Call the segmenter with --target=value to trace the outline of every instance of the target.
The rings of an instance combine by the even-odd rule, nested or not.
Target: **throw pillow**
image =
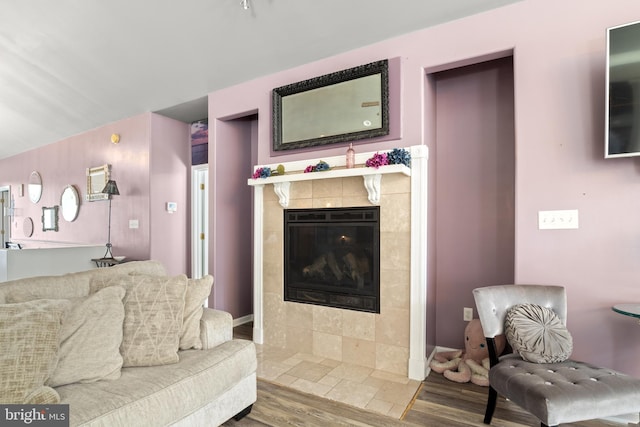
[[[125,289],[117,286],[112,286],[99,291],[88,297],[72,300],[73,305],[63,323],[60,338],[60,350],[58,354],[58,365],[46,384],[53,387],[74,383],[87,383],[102,380],[110,380],[119,378],[123,360],[119,350],[123,336],[123,329],[124,309],[122,300],[125,294]]]
[[[570,357],[572,350],[572,337],[558,316],[551,309],[535,304],[518,304],[507,311],[505,322],[505,334],[510,345],[525,360],[536,363],[555,363],[563,361]]]
[[[177,363],[179,359],[177,354],[183,322],[184,304],[187,282],[187,277],[183,275],[173,277],[161,276],[133,275],[114,275],[108,276],[93,277],[90,285],[92,293],[109,286],[117,285],[125,288],[124,307],[125,314],[123,326],[123,339],[120,349],[123,359],[123,367],[138,366],[150,366]]]
[[[60,332],[62,321],[71,303],[65,300],[36,300],[23,303],[0,305],[0,401],[4,404],[21,404],[25,403],[54,404],[59,402],[60,398],[56,391],[44,385],[47,379],[56,366]]]
[[[202,349],[202,342],[200,338],[200,320],[202,316],[204,302],[210,294],[214,279],[211,275],[207,275],[199,279],[189,279],[186,290],[184,316],[179,348],[182,350],[189,349]]]
[[[67,299],[87,296],[89,289],[89,279],[84,275],[80,273],[72,273],[62,276],[40,276],[29,278],[21,279],[11,282],[17,286],[12,286],[4,291],[6,303],[17,303],[30,301],[40,299]]]

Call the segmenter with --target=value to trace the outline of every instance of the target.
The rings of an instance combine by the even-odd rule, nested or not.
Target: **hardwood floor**
[[[373,426],[377,427],[396,426],[435,426],[439,427],[460,426],[482,426],[487,394],[487,388],[468,383],[462,384],[449,381],[440,374],[431,373],[416,394],[414,402],[405,413],[402,420],[398,420],[378,414],[267,382],[258,379],[258,397],[251,413],[240,421],[231,420],[222,425],[229,427],[262,426],[360,426]],[[492,421],[492,427],[540,426],[539,421],[509,401],[499,397],[496,412]],[[561,425],[565,427],[593,427],[602,426],[621,427],[621,424],[600,420]],[[251,326],[237,327],[233,334],[240,338],[251,338]]]
[[[230,420],[223,425],[228,427],[271,426],[307,426],[311,427],[342,426],[373,426],[377,427],[410,426],[435,426],[439,427],[470,426],[485,426],[482,422],[485,406],[487,389],[471,384],[459,384],[446,380],[441,374],[431,373],[416,396],[415,401],[402,420],[395,419],[301,392],[264,381],[258,379],[258,398],[251,413],[240,421]],[[540,426],[538,420],[523,411],[514,404],[500,397],[492,425],[496,427]],[[621,424],[599,420],[563,425],[563,427],[593,427],[602,426],[621,427]]]

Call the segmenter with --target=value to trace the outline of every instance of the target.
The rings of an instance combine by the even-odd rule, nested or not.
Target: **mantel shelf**
[[[362,167],[358,167],[347,169],[334,169],[326,171],[305,173],[293,173],[265,178],[249,179],[247,184],[253,186],[272,184],[274,185],[274,190],[279,199],[279,204],[285,208],[289,205],[289,193],[291,182],[304,181],[323,179],[344,178],[358,176],[363,177],[365,187],[368,193],[368,199],[373,205],[378,205],[380,201],[380,188],[381,176],[385,174],[396,173],[401,173],[407,176],[411,176],[411,169],[403,165],[386,165],[379,168]]]

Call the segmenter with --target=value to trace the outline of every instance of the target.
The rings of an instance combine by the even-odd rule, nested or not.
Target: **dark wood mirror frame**
[[[340,71],[273,89],[272,94],[273,151],[278,151],[302,148],[364,139],[387,135],[389,134],[389,80],[388,61],[387,59]],[[331,88],[336,85],[349,91],[348,84],[378,74],[380,78],[380,90],[363,100],[358,100],[356,107],[360,109],[374,107],[379,116],[379,125],[371,125],[371,121],[354,131],[344,132],[331,130],[332,123],[320,123],[322,127],[321,136],[289,140],[283,137],[292,118],[286,116],[283,107],[283,101],[287,101],[289,97],[296,95],[299,106],[302,98],[309,98],[302,101],[311,108],[320,109],[316,89]],[[333,103],[327,108],[337,109],[335,98]],[[314,126],[320,124],[316,122]]]

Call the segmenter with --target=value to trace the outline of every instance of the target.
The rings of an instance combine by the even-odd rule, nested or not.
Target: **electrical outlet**
[[[473,308],[468,307],[464,307],[463,310],[463,320],[466,321],[471,321],[473,318]]]

